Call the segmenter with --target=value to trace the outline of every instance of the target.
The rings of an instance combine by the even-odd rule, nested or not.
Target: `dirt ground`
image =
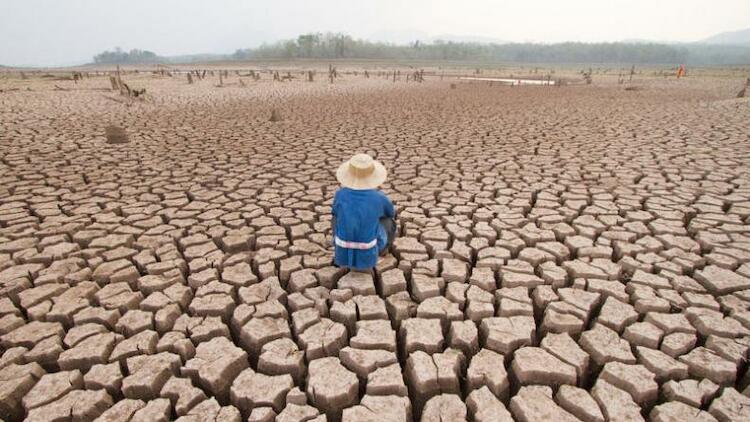
[[[94,75],[77,82],[35,73],[0,74],[0,418],[10,421],[512,421],[750,420],[750,374],[746,365],[750,344],[750,101],[735,98],[746,76],[741,70],[698,70],[679,80],[649,70],[620,85],[617,73],[594,74],[592,86],[582,84],[575,68],[555,75],[575,84],[558,87],[514,87],[455,79],[475,69],[430,69],[424,83],[406,82],[406,68],[394,83],[386,67],[364,69],[353,64],[331,85],[322,70],[308,83],[296,68],[291,82],[274,82],[266,71],[257,82],[232,70],[219,87],[218,72],[188,85],[186,74],[123,73],[131,88],[146,88],[146,96],[133,101],[110,90],[109,76]],[[384,163],[390,174],[383,188],[397,206],[399,239],[371,276],[333,267],[329,213],[338,165],[355,152],[368,152]],[[111,145],[104,136],[109,124],[125,128],[130,142]],[[274,108],[283,120],[268,121]]]

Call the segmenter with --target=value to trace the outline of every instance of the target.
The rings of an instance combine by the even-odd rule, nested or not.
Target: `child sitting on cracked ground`
[[[386,180],[387,172],[384,166],[367,154],[357,154],[337,168],[336,177],[342,187],[335,193],[332,209],[332,232],[335,249],[334,264],[340,267],[347,267],[356,271],[369,271],[377,265],[378,256],[386,253],[392,244],[396,234],[395,211],[392,201],[382,192],[376,189]]]

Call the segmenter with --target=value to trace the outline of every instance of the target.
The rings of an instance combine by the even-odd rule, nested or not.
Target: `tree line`
[[[129,51],[125,51],[118,47],[117,47],[112,51],[107,50],[94,56],[94,63],[101,64],[122,64],[131,63],[135,64],[142,63],[156,63],[165,61],[165,58],[159,56],[154,52],[146,50],[132,49]]]
[[[590,43],[570,42],[551,44],[527,43],[485,43],[442,41],[423,42],[417,41],[404,45],[363,40],[340,33],[311,33],[300,35],[296,38],[263,45],[256,48],[240,49],[228,56],[212,56],[219,60],[308,59],[362,59],[477,62],[558,63],[608,63],[653,64],[726,65],[750,64],[750,46],[690,44],[631,43],[618,42],[612,43]],[[144,50],[132,50],[126,52],[117,48],[113,51],[106,51],[94,57],[95,63],[137,63],[176,62],[176,58],[161,57],[152,52]]]
[[[750,46],[740,46],[688,44],[632,43],[617,42],[611,43],[592,43],[570,42],[551,44],[527,43],[490,43],[458,42],[438,40],[427,43],[416,41],[408,45],[401,45],[355,39],[348,35],[339,33],[315,33],[301,35],[294,39],[286,40],[250,49],[239,49],[231,57],[238,60],[255,59],[284,59],[307,58],[334,59],[346,58],[355,59],[392,59],[448,61],[548,63],[627,63],[650,64],[700,64],[705,65],[750,64]]]

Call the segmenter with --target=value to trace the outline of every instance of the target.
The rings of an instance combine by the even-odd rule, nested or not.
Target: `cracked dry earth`
[[[29,82],[34,89],[0,94],[0,418],[9,421],[512,421],[619,421],[750,420],[750,381],[746,361],[750,339],[750,128],[748,103],[731,99],[733,87],[722,79],[650,80],[640,92],[625,91],[615,85],[521,88],[429,81],[419,85],[349,76],[335,84],[263,81],[224,87],[140,74],[126,77],[131,84],[148,88],[150,99],[128,106],[107,98],[115,95],[87,89],[108,86],[107,78],[89,78],[65,91],[54,91],[51,82]],[[391,171],[384,188],[398,206],[399,239],[371,276],[333,267],[329,225],[336,166],[356,151],[373,153]],[[127,128],[130,143],[109,145],[102,134],[109,123]],[[285,121],[268,123],[271,107],[277,107]]]

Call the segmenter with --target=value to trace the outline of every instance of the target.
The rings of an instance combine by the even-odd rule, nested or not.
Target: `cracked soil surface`
[[[736,85],[729,79],[698,74],[681,80],[642,75],[638,90],[627,91],[605,77],[591,86],[511,87],[427,77],[424,83],[393,81],[371,69],[369,79],[359,69],[330,84],[320,73],[315,82],[273,82],[266,72],[259,82],[230,73],[217,88],[217,75],[188,85],[185,75],[124,74],[126,81],[148,91],[145,101],[128,101],[108,90],[109,78],[95,75],[78,82],[4,76],[0,83],[22,89],[0,93],[0,418],[10,421],[525,421],[750,420],[750,374],[746,367],[750,338],[750,102],[733,98]],[[399,238],[371,275],[333,267],[329,214],[337,166],[355,152],[368,152],[386,165],[390,175],[383,188],[396,204]],[[103,134],[109,124],[125,128],[130,142],[110,145]],[[283,120],[270,123],[271,109],[277,109]]]

